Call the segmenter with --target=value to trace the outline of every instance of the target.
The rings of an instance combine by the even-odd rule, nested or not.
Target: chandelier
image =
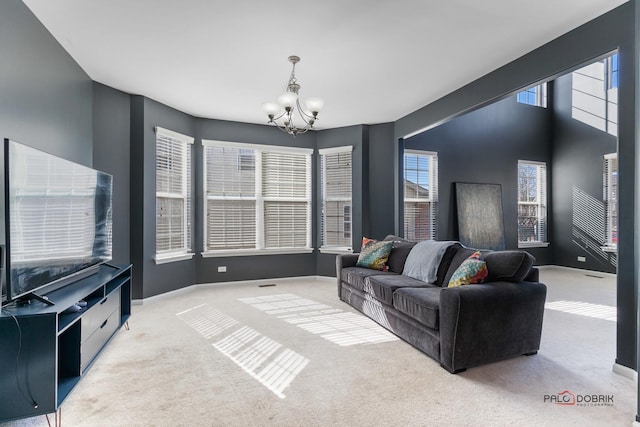
[[[273,124],[283,131],[293,136],[304,133],[311,129],[317,120],[317,116],[324,104],[323,100],[319,98],[308,98],[305,103],[307,111],[302,108],[300,103],[299,94],[300,86],[297,82],[295,74],[295,66],[300,61],[300,57],[293,55],[287,58],[292,64],[292,70],[287,84],[284,91],[278,98],[278,102],[266,102],[261,105],[269,119],[268,123]]]

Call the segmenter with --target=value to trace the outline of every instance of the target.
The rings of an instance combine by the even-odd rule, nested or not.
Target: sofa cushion
[[[364,290],[378,300],[389,305],[393,305],[393,294],[397,289],[407,287],[431,287],[435,286],[403,275],[377,275],[368,277],[365,281],[365,288]]]
[[[483,283],[488,275],[486,262],[480,259],[480,251],[476,251],[459,266],[451,277],[448,287],[456,287],[464,285]]]
[[[396,290],[393,295],[393,306],[399,311],[430,328],[437,329],[439,326],[439,310],[440,294],[442,288],[434,286],[419,288],[404,288]]]
[[[361,291],[365,291],[365,279],[370,276],[379,275],[389,275],[397,277],[399,276],[398,274],[389,272],[385,272],[359,267],[350,267],[342,269],[341,274],[341,280],[346,283]]]
[[[401,274],[403,270],[406,260],[411,250],[417,243],[404,240],[394,240],[393,245],[387,263],[390,271]]]
[[[496,251],[487,253],[484,257],[488,270],[488,281],[507,281],[518,282],[523,281],[530,271],[535,261],[535,257],[524,251],[517,251]]]
[[[385,271],[388,269],[386,263],[388,259],[393,243],[392,241],[379,241],[363,237],[362,242],[362,248],[355,266],[368,268],[376,270]]]

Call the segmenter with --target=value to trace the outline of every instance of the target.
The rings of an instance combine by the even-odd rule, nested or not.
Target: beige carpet
[[[575,270],[545,267],[540,275],[549,287],[541,350],[536,356],[511,359],[451,375],[436,362],[385,331],[337,299],[334,279],[271,280],[278,286],[260,287],[255,284],[204,286],[152,300],[134,308],[129,331],[120,331],[62,407],[63,426],[441,426],[449,425],[472,426],[628,426],[633,422],[636,410],[635,382],[612,372],[615,354],[615,287],[614,277],[595,278]],[[563,406],[543,401],[544,397],[567,390],[577,395],[613,395],[613,404],[606,406]],[[10,423],[5,426],[47,426],[44,416]]]

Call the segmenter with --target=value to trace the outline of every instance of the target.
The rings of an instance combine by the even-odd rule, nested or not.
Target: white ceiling
[[[251,1],[183,0],[22,0],[93,80],[132,94],[143,95],[195,116],[256,123],[267,122],[260,105],[265,101],[274,100],[284,88],[290,73],[289,55],[296,54],[302,58],[296,69],[302,99],[313,96],[323,97],[326,103],[318,124],[319,129],[358,124],[370,124],[394,121],[540,46],[566,32],[622,4],[625,0],[399,0]]]

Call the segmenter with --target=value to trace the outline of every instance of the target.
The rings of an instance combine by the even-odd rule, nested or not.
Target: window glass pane
[[[322,246],[327,247],[352,248],[351,225],[352,169],[352,152],[351,147],[345,147],[344,151],[326,154],[321,154],[321,183],[323,200],[322,201],[321,236]]]
[[[205,154],[204,169],[206,205],[204,251],[251,249],[292,248],[307,248],[310,244],[310,225],[311,154],[281,152],[270,146],[251,148],[239,144],[205,141]]]
[[[519,161],[518,164],[518,238],[519,242],[544,242],[546,239],[546,166],[542,163],[538,163]]]
[[[156,138],[156,253],[186,253],[190,251],[191,245],[191,158],[191,144],[186,142],[175,135],[168,135],[157,129]]]
[[[428,152],[420,153],[410,151],[404,153],[404,238],[412,240],[436,239],[437,182],[437,154]]]

